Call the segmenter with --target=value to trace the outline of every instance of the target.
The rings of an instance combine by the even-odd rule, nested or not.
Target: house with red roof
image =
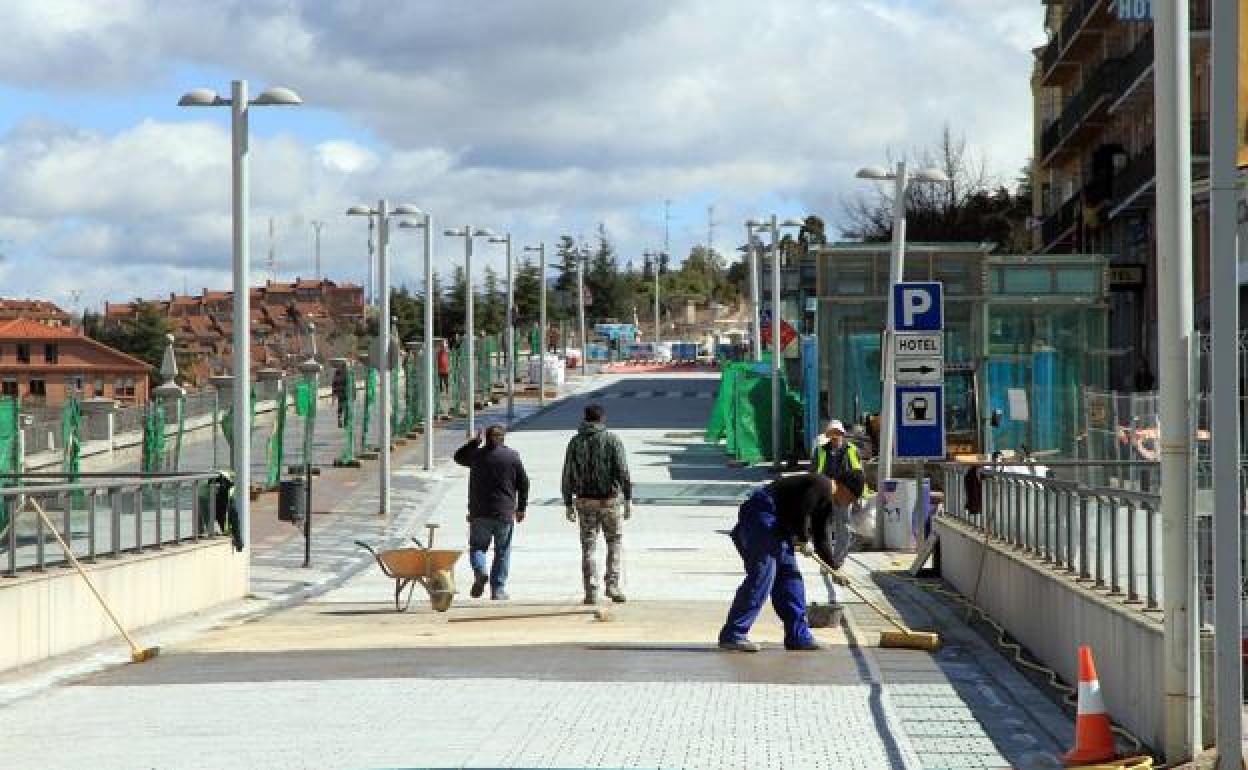
[[[141,360],[116,350],[68,326],[52,326],[30,319],[23,318],[0,322],[0,395],[20,398],[24,402],[59,406],[72,393],[82,398],[103,397],[131,404],[142,404],[148,400],[149,366]]]

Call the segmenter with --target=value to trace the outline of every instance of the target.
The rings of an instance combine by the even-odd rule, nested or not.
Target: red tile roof
[[[56,339],[73,338],[81,336],[71,328],[63,327],[55,327],[25,318],[20,318],[7,321],[0,322],[0,339],[16,340],[35,339]]]

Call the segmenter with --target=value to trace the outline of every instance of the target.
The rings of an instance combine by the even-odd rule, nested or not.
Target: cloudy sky
[[[255,109],[251,115],[253,279],[267,278],[270,218],[279,279],[312,274],[313,220],[322,220],[324,270],[332,279],[364,281],[367,224],[342,215],[348,204],[379,199],[413,203],[433,213],[438,230],[467,223],[512,232],[517,244],[552,243],[562,234],[591,236],[602,222],[626,259],[664,244],[664,200],[670,200],[671,251],[678,256],[707,239],[708,207],[713,207],[715,247],[728,252],[743,240],[741,221],[753,214],[820,215],[836,226],[844,198],[860,188],[854,169],[933,142],[945,122],[962,133],[1002,181],[1009,181],[1030,152],[1029,50],[1043,41],[1041,0],[347,0],[211,0],[8,0],[0,65],[0,296],[41,296],[80,306],[229,284],[229,111],[177,108],[181,93],[202,86],[228,93],[231,78],[249,79],[253,95],[269,85],[287,85],[303,95],[305,107]],[[396,282],[418,283],[419,238],[405,231],[392,236]],[[441,270],[462,254],[462,242],[438,236],[433,244]],[[481,245],[480,261],[502,266],[500,248]]]

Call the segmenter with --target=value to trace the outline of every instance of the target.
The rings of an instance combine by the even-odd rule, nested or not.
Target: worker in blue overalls
[[[780,478],[756,490],[740,507],[737,522],[730,534],[744,564],[746,576],[738,589],[719,637],[720,649],[756,653],[761,647],[748,639],[748,633],[768,597],[785,627],[784,644],[788,650],[817,650],[822,646],[815,640],[807,622],[804,583],[795,558],[795,541],[801,549],[812,543],[815,551],[830,567],[839,568],[829,538],[829,524],[834,512],[833,482],[821,474],[812,473]]]

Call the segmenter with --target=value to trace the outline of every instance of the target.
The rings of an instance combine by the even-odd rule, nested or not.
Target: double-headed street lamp
[[[424,417],[424,465],[426,471],[431,471],[434,463],[434,418],[433,420],[435,390],[433,336],[433,310],[435,302],[433,283],[432,248],[432,217],[427,211],[420,220],[402,220],[398,226],[403,229],[419,229],[423,231],[424,283],[424,367],[423,377],[424,383],[423,413]]]
[[[389,210],[386,199],[380,199],[375,209],[361,204],[352,206],[345,212],[347,216],[362,216],[377,221],[378,280],[380,299],[380,309],[377,321],[379,378],[381,385],[379,432],[380,478],[379,513],[386,516],[390,512],[391,480],[391,405],[390,374],[391,367],[390,300],[390,284],[387,251],[389,220],[391,216],[418,216],[424,213],[420,209],[409,205],[401,205]]]
[[[764,220],[750,220],[746,222],[747,232],[755,229],[771,231],[771,271],[772,275],[771,306],[772,313],[771,326],[772,337],[771,344],[771,438],[774,470],[780,468],[781,414],[780,366],[781,356],[781,275],[779,263],[779,228],[800,228],[804,225],[800,220],[787,219],[780,222],[775,214]]]
[[[546,383],[545,368],[546,340],[546,262],[544,241],[537,246],[524,246],[524,252],[537,252],[539,256],[539,338],[539,408],[544,406]]]
[[[250,259],[248,239],[249,187],[247,158],[249,149],[249,107],[254,106],[296,106],[303,103],[298,94],[288,88],[270,87],[253,100],[248,99],[247,81],[236,80],[231,83],[231,96],[225,99],[210,89],[195,89],[183,95],[177,104],[186,107],[231,107],[232,185],[233,321],[233,465],[236,505],[239,518],[239,540],[246,545],[250,535],[250,330],[251,326],[249,285]]]
[[[754,361],[761,361],[761,329],[760,310],[761,302],[759,268],[759,251],[760,243],[755,232],[760,223],[750,221],[746,223],[747,242],[745,248],[748,255],[749,278],[751,309],[751,343]]]
[[[515,378],[514,347],[514,304],[512,242],[511,233],[500,236],[495,236],[488,239],[490,243],[505,244],[506,272],[506,278],[505,343],[507,412],[508,420],[514,419],[514,382]]]
[[[465,241],[465,271],[466,275],[465,288],[465,310],[467,373],[467,414],[466,435],[472,437],[475,433],[475,354],[473,312],[474,306],[474,294],[472,264],[473,237],[494,238],[495,234],[488,229],[466,225],[462,228],[443,230],[446,237],[463,237]]]
[[[895,332],[894,319],[894,287],[903,280],[904,253],[906,221],[905,204],[910,182],[946,184],[950,181],[945,172],[935,168],[924,169],[915,173],[912,179],[908,177],[905,161],[898,161],[894,173],[878,167],[864,167],[856,173],[857,178],[879,181],[894,180],[893,223],[889,277],[886,301],[886,321],[882,352],[884,379],[881,406],[880,439],[878,467],[878,482],[892,478],[892,463],[895,440],[895,374],[892,359]]]

